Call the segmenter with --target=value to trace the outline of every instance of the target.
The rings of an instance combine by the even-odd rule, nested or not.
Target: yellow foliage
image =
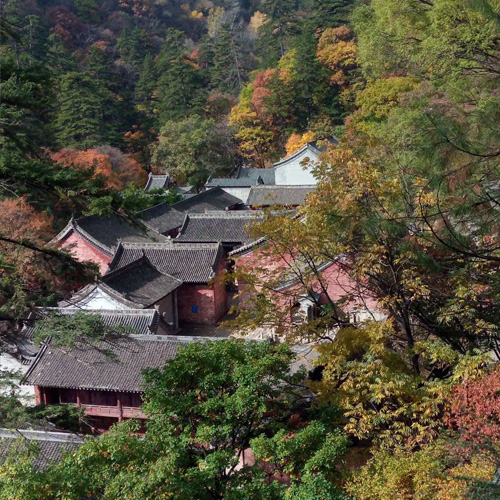
[[[254,33],[258,34],[260,29],[264,24],[266,21],[267,15],[257,10],[251,18],[249,24],[250,28],[254,31]]]
[[[202,19],[204,16],[203,12],[195,10],[193,10],[192,12],[191,10],[190,17],[192,19]]]
[[[315,135],[313,131],[308,131],[301,135],[300,134],[292,133],[287,142],[285,146],[286,152],[288,156],[298,150],[307,143],[314,141]]]

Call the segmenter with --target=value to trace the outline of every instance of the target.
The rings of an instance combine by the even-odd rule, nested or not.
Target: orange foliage
[[[44,212],[37,212],[27,201],[25,196],[20,198],[10,198],[0,201],[0,233],[16,240],[26,239],[36,244],[42,244],[51,239],[54,233],[52,225],[54,220]]]
[[[95,176],[101,176],[105,179],[107,188],[119,190],[131,183],[142,185],[144,184],[147,176],[146,172],[142,169],[137,161],[125,155],[116,148],[106,146],[95,149],[91,149],[84,151],[66,148],[52,154],[52,159],[66,167],[73,167],[84,170],[95,169]]]
[[[315,135],[313,131],[308,131],[301,135],[293,132],[287,141],[285,148],[288,156],[292,154],[306,144],[306,143],[314,141]]]
[[[0,200],[0,234],[12,240],[18,241],[25,240],[34,245],[41,247],[54,236],[54,231],[52,225],[53,219],[44,212],[37,212],[27,201],[25,197],[11,199]],[[39,254],[20,245],[4,242],[0,242],[0,251],[2,255],[23,277],[24,287],[37,289],[44,280],[48,279],[51,272],[51,265],[42,261],[39,266],[36,261]],[[2,269],[2,275],[6,271]]]
[[[268,69],[257,74],[253,83],[254,90],[251,99],[251,103],[254,109],[261,119],[266,113],[265,99],[271,95],[271,90],[267,87],[270,83],[275,75],[277,70],[275,69]]]

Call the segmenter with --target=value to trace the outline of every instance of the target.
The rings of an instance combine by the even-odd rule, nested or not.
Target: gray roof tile
[[[71,433],[51,432],[28,430],[0,429],[0,464],[4,462],[9,455],[23,453],[29,451],[30,447],[37,448],[38,454],[34,462],[35,469],[40,471],[50,464],[59,461],[65,452],[71,452],[75,450],[83,444],[83,439],[79,436]]]
[[[233,196],[225,192],[220,188],[213,188],[185,199],[172,205],[164,203],[160,204],[139,212],[139,215],[146,225],[156,231],[163,234],[181,226],[184,221],[185,214],[192,213],[205,213],[206,211],[221,210],[225,210],[242,203],[240,199]]]
[[[249,206],[268,206],[272,205],[291,206],[297,206],[303,204],[308,194],[314,191],[316,187],[310,186],[255,186],[251,188],[247,203]]]
[[[145,187],[145,191],[151,191],[157,189],[165,189],[169,187],[170,178],[168,174],[160,175],[154,175],[150,173],[148,177],[148,180]]]
[[[124,244],[119,246],[113,260],[110,265],[110,271],[121,268],[145,255],[152,265],[162,272],[186,283],[207,283],[214,278],[222,252],[221,244],[188,244],[176,245],[171,242],[167,244]]]
[[[76,219],[72,219],[53,241],[62,241],[74,231],[95,246],[111,256],[120,241],[129,242],[158,242],[165,241],[165,237],[152,231],[146,227],[139,220],[135,226],[131,224],[124,218],[116,215],[108,216],[92,215]]]
[[[182,281],[160,271],[150,263],[147,257],[143,256],[127,265],[105,275],[102,280],[107,286],[128,300],[145,307],[149,307],[182,285]]]
[[[234,176],[230,178],[213,178],[208,180],[207,185],[209,187],[215,186],[226,187],[249,187],[261,184],[270,185],[275,185],[275,172],[273,168],[266,169],[256,168],[247,168],[239,167]]]
[[[94,310],[84,311],[78,308],[69,308],[52,308],[38,309],[35,314],[35,318],[29,320],[23,329],[23,333],[26,338],[32,339],[35,333],[37,326],[37,320],[52,314],[61,315],[72,315],[78,312],[84,312],[90,314],[98,314],[102,319],[103,323],[109,326],[118,326],[127,328],[131,334],[144,335],[150,335],[158,333],[159,321],[159,317],[158,312],[154,309],[135,309],[113,310]]]
[[[187,215],[178,237],[172,241],[179,242],[215,242],[243,244],[251,240],[250,234],[252,225],[257,221],[262,220],[261,213],[250,211],[230,211],[228,212],[219,212],[203,214],[193,214]]]
[[[49,345],[45,345],[24,378],[23,384],[45,387],[103,390],[123,392],[141,392],[143,388],[143,379],[142,374],[144,370],[163,367],[170,360],[175,358],[180,342],[166,338],[145,340],[135,337],[122,337],[111,341],[99,343],[96,347],[85,344],[77,344],[72,348],[59,348]]]

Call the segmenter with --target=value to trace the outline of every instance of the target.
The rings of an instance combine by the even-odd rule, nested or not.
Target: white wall
[[[319,157],[306,148],[300,155],[281,165],[275,167],[275,177],[276,185],[317,185],[317,179],[313,176],[312,171]],[[309,162],[306,161],[308,157]]]
[[[246,204],[250,191],[250,187],[225,187],[221,186],[221,189],[229,194],[230,194],[240,199],[244,203]]]
[[[130,309],[130,307],[127,307],[123,304],[117,301],[107,294],[100,288],[96,287],[90,294],[83,299],[77,302],[73,303],[68,307],[73,308],[77,308],[87,310],[97,310],[101,309],[106,310],[121,310]]]

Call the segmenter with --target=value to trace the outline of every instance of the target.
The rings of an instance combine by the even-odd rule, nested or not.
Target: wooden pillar
[[[172,305],[173,309],[173,313],[174,321],[173,320],[174,326],[175,331],[179,328],[178,307],[177,292],[177,288],[172,295],[172,299],[173,303]]]
[[[119,416],[119,422],[123,421],[123,408],[119,393],[117,396],[117,404]]]
[[[41,388],[43,398],[43,402],[46,406],[47,404],[47,392],[45,388]]]

